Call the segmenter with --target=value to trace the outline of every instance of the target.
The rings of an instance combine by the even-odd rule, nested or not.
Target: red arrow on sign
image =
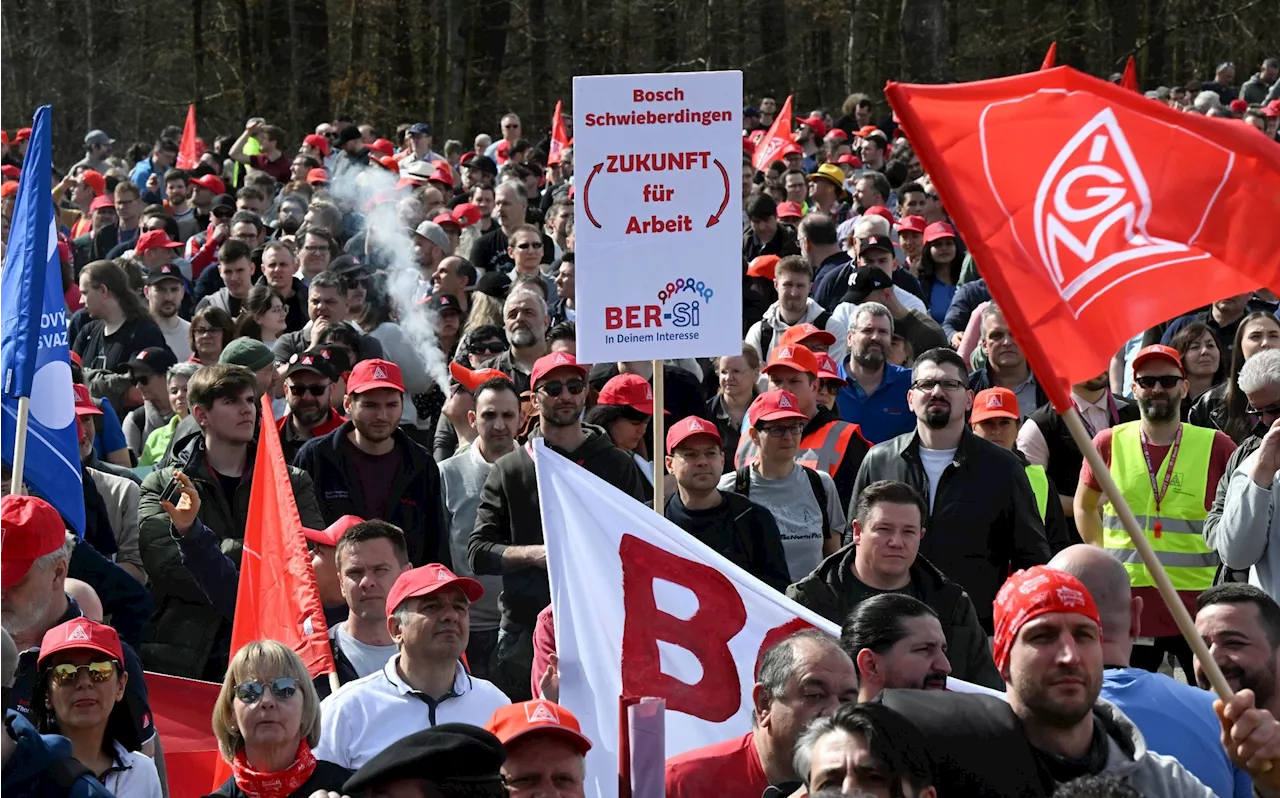
[[[583,189],[583,206],[587,217],[592,224],[599,229],[601,226],[592,213],[589,203],[589,191],[592,180],[603,168],[604,164],[602,162],[595,165],[585,183]]]
[[[730,199],[730,183],[727,171],[721,162],[716,158],[714,162],[722,174],[725,196],[717,212],[708,219],[705,227],[709,228],[719,222],[721,216],[726,209]]]

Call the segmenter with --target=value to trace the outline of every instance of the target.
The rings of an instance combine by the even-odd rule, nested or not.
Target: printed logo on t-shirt
[[[561,723],[558,713],[553,705],[543,701],[534,701],[525,706],[528,723],[552,723],[558,725]]]

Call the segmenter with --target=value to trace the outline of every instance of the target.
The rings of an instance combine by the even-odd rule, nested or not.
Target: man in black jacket
[[[723,469],[722,441],[714,423],[690,415],[670,427],[666,439],[666,468],[676,481],[677,491],[669,496],[665,504],[664,517],[762,581],[780,591],[785,590],[789,582],[789,572],[776,520],[765,508],[736,493],[719,490],[717,485]]]
[[[952,674],[960,679],[1001,690],[1004,684],[994,666],[988,643],[973,604],[965,590],[918,553],[924,535],[925,503],[919,492],[899,481],[880,481],[867,486],[858,495],[857,512],[852,520],[853,543],[825,559],[812,574],[787,589],[787,597],[836,623],[844,624],[852,612],[867,600],[890,593],[908,596],[924,602],[937,616],[945,635]],[[850,651],[850,656],[856,658],[858,651]]]
[[[429,451],[409,438],[399,427],[405,391],[399,366],[386,360],[375,359],[358,362],[349,379],[345,407],[349,421],[326,435],[311,439],[299,449],[293,465],[311,475],[326,525],[347,514],[366,519],[382,519],[397,526],[404,532],[410,561],[415,567],[431,563],[451,564],[447,524],[444,519],[439,471]]]
[[[499,458],[485,481],[468,550],[470,564],[475,574],[502,574],[500,633],[490,678],[514,701],[531,699],[532,637],[538,613],[550,603],[546,556],[532,447],[527,445]],[[530,377],[546,446],[640,501],[647,501],[652,490],[631,457],[614,446],[605,430],[582,424],[581,417],[587,396],[587,370],[569,353],[555,352],[537,359]]]
[[[986,634],[992,634],[992,602],[1008,571],[1048,562],[1050,552],[1032,489],[1017,456],[973,435],[964,417],[972,404],[972,394],[966,387],[967,368],[960,356],[950,349],[937,348],[921,354],[915,364],[907,400],[917,418],[917,428],[872,448],[863,461],[852,492],[856,498],[872,482],[888,479],[905,482],[926,497],[929,510],[923,526],[931,532],[921,543],[921,553],[970,594]],[[856,505],[850,507],[850,515],[856,515]]]

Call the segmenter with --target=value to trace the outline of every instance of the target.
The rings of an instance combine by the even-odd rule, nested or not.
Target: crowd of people
[[[342,117],[299,138],[257,117],[178,168],[179,128],[125,150],[102,129],[84,136],[85,153],[53,186],[87,522],[78,536],[43,498],[6,491],[3,501],[4,789],[15,794],[168,796],[168,782],[143,670],[222,684],[211,727],[232,775],[214,796],[582,796],[589,741],[560,696],[533,439],[641,502],[654,501],[655,465],[665,470],[664,518],[776,590],[841,627],[840,637],[802,630],[769,648],[758,663],[750,733],[668,761],[667,795],[1121,796],[1280,795],[1280,555],[1267,544],[1280,530],[1280,299],[1267,288],[1229,297],[1136,334],[1097,376],[1072,387],[1071,400],[1237,696],[1215,708],[1203,667],[1180,634],[1101,485],[1032,371],[933,185],[885,107],[857,93],[837,109],[797,117],[795,139],[762,171],[751,157],[780,108],[771,96],[743,109],[742,218],[743,348],[726,356],[662,361],[668,432],[661,448],[652,439],[654,362],[580,363],[576,357],[574,154],[505,114],[497,137],[438,141],[424,121],[383,130]],[[259,432],[267,422],[278,431],[328,627],[338,688],[272,639],[230,649]],[[1202,85],[1150,91],[1151,99],[1191,113],[1234,117],[1277,139],[1280,62],[1270,57],[1238,90],[1230,63]],[[30,129],[3,136],[2,232],[7,240]],[[1006,699],[946,691],[949,676],[1005,693]]]

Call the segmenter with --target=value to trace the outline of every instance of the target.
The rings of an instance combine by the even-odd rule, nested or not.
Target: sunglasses
[[[150,381],[154,374],[140,375],[135,375],[131,378],[131,382],[134,386],[141,387],[145,385]]]
[[[268,687],[276,700],[285,701],[293,697],[298,689],[298,681],[291,677],[279,677],[266,684],[258,681],[249,681],[240,683],[234,687],[234,694],[244,705],[252,705],[257,703],[263,696]]]
[[[1246,408],[1246,413],[1257,416],[1276,416],[1280,415],[1280,402],[1261,408],[1256,408],[1250,404]]]
[[[348,289],[368,288],[368,277],[347,277],[345,280],[345,284]]]
[[[514,246],[517,249],[525,250],[530,249],[542,249],[544,245],[540,242],[525,242]]]
[[[314,397],[321,397],[331,386],[328,384],[316,384],[308,385],[292,384],[286,383],[286,388],[295,396],[301,396],[308,394]]]
[[[467,346],[467,351],[471,354],[479,355],[484,354],[498,354],[507,351],[507,346],[504,342],[496,341],[480,342],[472,343]]]
[[[1165,375],[1163,376],[1150,376],[1136,377],[1135,382],[1144,389],[1150,390],[1158,385],[1165,390],[1171,390],[1181,383],[1183,378],[1179,376],[1171,375]]]
[[[73,684],[78,680],[79,672],[83,669],[88,671],[91,682],[98,683],[103,683],[109,680],[115,671],[115,665],[113,661],[97,661],[84,665],[60,664],[52,668],[52,674],[54,683],[61,686],[65,686]]]
[[[559,397],[566,387],[572,395],[576,396],[580,395],[585,391],[587,384],[584,380],[578,379],[573,379],[566,382],[558,381],[547,382],[536,389],[550,397]]]

